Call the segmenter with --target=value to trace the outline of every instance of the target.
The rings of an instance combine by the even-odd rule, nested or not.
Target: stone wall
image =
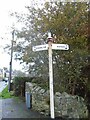
[[[72,96],[68,94],[65,92],[61,94],[62,93],[56,92],[54,96],[55,102],[55,116],[57,117],[61,116],[59,117],[75,118],[86,118],[88,117],[88,113],[87,106],[86,106],[83,98],[78,96]],[[42,89],[42,88],[38,86],[34,83],[27,82],[26,84],[26,88],[25,91],[30,93],[31,95],[32,93],[32,108],[35,109],[43,114],[48,115],[50,114],[50,108],[49,103],[50,105],[49,96],[49,91],[45,91],[45,89]]]

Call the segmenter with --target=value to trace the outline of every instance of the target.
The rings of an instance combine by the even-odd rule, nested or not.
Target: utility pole
[[[10,66],[9,75],[8,88],[9,93],[11,90],[11,85],[12,73],[12,64],[13,52],[13,48],[14,36],[14,29],[12,33],[11,48],[11,52],[10,61]]]

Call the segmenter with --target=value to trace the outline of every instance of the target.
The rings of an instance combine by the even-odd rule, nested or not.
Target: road
[[[6,87],[7,83],[4,81],[0,81],[0,92],[2,92],[2,90]]]
[[[4,81],[0,81],[0,92],[2,92],[2,90],[6,87],[7,83]],[[0,99],[0,120],[1,120],[2,116],[2,99]]]

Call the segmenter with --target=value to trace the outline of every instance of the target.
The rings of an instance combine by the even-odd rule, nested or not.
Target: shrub
[[[25,96],[25,83],[27,82],[31,82],[33,78],[27,77],[15,77],[13,82],[14,84],[14,88],[13,86],[15,96]]]

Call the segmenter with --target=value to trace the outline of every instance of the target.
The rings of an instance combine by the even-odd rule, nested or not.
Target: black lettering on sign
[[[56,47],[63,48],[64,48],[64,46],[58,46]]]

